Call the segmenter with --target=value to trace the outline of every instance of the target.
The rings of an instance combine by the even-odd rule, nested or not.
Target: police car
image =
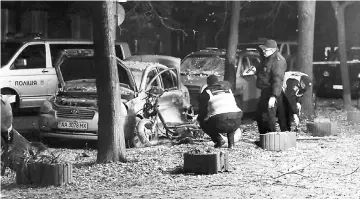
[[[6,95],[16,95],[16,101],[13,105],[13,111],[18,112],[20,108],[36,108],[40,106],[44,100],[50,96],[52,96],[56,93],[58,81],[55,70],[53,66],[55,58],[62,49],[89,48],[93,48],[93,41],[81,40],[57,39],[43,39],[39,37],[29,38],[11,38],[1,42],[1,57],[0,82],[1,94]],[[116,42],[116,54],[119,58],[124,59],[131,56],[128,44],[124,42]]]

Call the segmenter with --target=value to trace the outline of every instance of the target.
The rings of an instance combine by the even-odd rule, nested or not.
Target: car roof
[[[83,57],[94,56],[94,50],[92,49],[65,49],[60,51],[60,55],[59,57],[65,56],[70,58],[75,57]],[[136,61],[131,61],[127,60],[126,61],[122,61],[129,69],[142,71],[143,70],[144,70],[148,67],[155,67],[160,65],[166,67],[168,67],[167,66],[157,62]]]
[[[51,43],[67,44],[71,43],[86,44],[92,44],[93,42],[93,40],[81,39],[76,39],[68,38],[70,39],[60,38],[62,39],[48,38],[14,38],[10,39],[2,40],[1,42],[21,43],[23,44],[24,43],[38,42]],[[119,44],[124,44],[127,42],[121,42],[117,41],[114,43]]]
[[[149,67],[155,67],[160,65],[165,67],[168,68],[168,67],[160,63],[156,62],[152,62],[136,61],[130,61],[126,60],[128,61],[123,61],[128,68],[132,70],[135,70],[142,71]]]
[[[206,49],[193,52],[186,56],[186,57],[201,56],[225,56],[226,54],[226,50],[224,49],[206,48]],[[238,48],[237,53],[239,55],[259,55],[259,52],[254,48],[247,48],[249,49],[239,50]]]
[[[249,42],[239,42],[238,46],[239,45],[245,45],[252,44],[256,44],[260,45],[264,43],[264,41],[253,41]],[[287,43],[291,45],[296,45],[299,43],[295,41],[276,41],[277,44]]]

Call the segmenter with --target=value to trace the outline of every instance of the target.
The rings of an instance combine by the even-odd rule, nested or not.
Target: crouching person
[[[279,113],[278,118],[281,129],[283,127],[282,131],[291,131],[291,124],[293,119],[297,129],[300,122],[299,117],[301,110],[301,99],[305,93],[312,84],[310,77],[306,74],[301,72],[295,71],[289,71],[285,73],[284,78],[282,89],[283,106],[284,107],[279,108]]]
[[[220,133],[226,133],[228,140],[228,148],[234,148],[234,137],[235,131],[239,128],[241,123],[241,119],[243,114],[241,110],[237,105],[231,89],[230,83],[226,81],[219,81],[215,75],[210,75],[207,79],[207,86],[202,92],[199,97],[199,110],[198,119],[200,126],[205,133],[210,136],[211,140],[215,143],[215,148],[218,148],[225,144],[225,140],[221,137]]]

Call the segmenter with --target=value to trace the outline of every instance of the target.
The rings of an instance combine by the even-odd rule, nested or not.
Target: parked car
[[[18,38],[1,41],[1,57],[0,82],[1,94],[8,95],[16,95],[16,101],[13,105],[13,109],[16,113],[21,108],[38,108],[46,98],[55,94],[57,87],[58,81],[54,67],[53,67],[56,57],[61,50],[65,49],[88,48],[93,48],[93,41],[81,40],[57,39],[43,39],[39,37],[29,39],[27,38]],[[117,56],[123,60],[131,55],[128,44],[124,42],[116,42],[115,48]]]
[[[209,75],[213,74],[219,77],[223,81],[225,68],[225,57],[226,51],[224,50],[213,48],[202,50],[187,55],[182,61],[181,66],[181,76],[184,83],[188,88],[190,95],[191,103],[196,113],[198,110],[198,103],[197,99],[201,91],[202,86],[206,84],[206,79]],[[236,82],[234,94],[238,105],[244,112],[244,118],[251,117],[255,112],[257,107],[257,103],[260,96],[260,90],[256,86],[256,74],[255,76],[256,68],[260,63],[260,56],[258,51],[254,50],[238,50],[236,57],[237,61],[236,70]]]
[[[320,97],[342,97],[343,91],[342,79],[341,77],[339,55],[337,49],[336,51],[332,52],[327,61],[317,61],[313,62],[313,67],[314,75],[316,80],[317,94]],[[360,47],[355,47],[350,48],[347,52],[347,57],[348,59],[347,64],[349,71],[349,76],[350,86],[352,97],[356,98],[359,97],[360,89]]]
[[[69,49],[62,51],[55,65],[56,73],[60,83],[60,88],[56,95],[45,100],[40,108],[39,123],[40,137],[45,138],[70,139],[97,140],[98,130],[98,114],[96,86],[93,50],[85,49]],[[126,110],[123,114],[124,124],[125,139],[129,146],[131,146],[134,138],[134,129],[137,122],[143,118],[142,109],[145,103],[146,91],[155,86],[165,91],[159,100],[159,110],[168,124],[180,124],[188,121],[188,118],[184,111],[191,108],[190,103],[189,93],[185,86],[181,84],[180,77],[179,66],[174,67],[170,64],[166,66],[160,63],[160,61],[155,55],[152,62],[136,61],[129,60],[123,61],[117,58],[121,97],[123,104],[122,110]],[[169,56],[162,56],[163,59],[169,63],[174,58]],[[151,56],[146,57],[142,60],[151,60]],[[136,57],[141,59],[141,55]]]

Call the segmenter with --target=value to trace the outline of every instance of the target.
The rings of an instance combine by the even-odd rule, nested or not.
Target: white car
[[[23,38],[18,38],[14,39],[9,39],[1,42],[1,55],[0,82],[1,94],[6,95],[16,95],[16,102],[12,104],[14,113],[18,113],[21,108],[39,108],[43,101],[47,98],[55,94],[57,89],[58,79],[53,65],[56,58],[61,50],[66,49],[93,48],[93,41],[85,40],[53,39],[31,38],[33,39]],[[124,59],[131,55],[128,44],[124,42],[116,42],[115,47],[118,58]]]
[[[56,70],[60,84],[59,92],[54,96],[44,101],[40,109],[39,124],[40,136],[48,142],[51,137],[51,142],[61,138],[70,139],[97,140],[98,130],[98,113],[94,61],[93,50],[72,50],[64,50],[55,65]],[[164,92],[159,101],[159,110],[165,119],[167,124],[180,124],[188,122],[189,118],[184,114],[184,110],[191,109],[190,104],[190,98],[187,88],[180,82],[179,73],[180,59],[176,67],[166,66],[156,62],[124,61],[117,59],[121,96],[123,104],[122,110],[128,110],[123,114],[124,118],[124,122],[125,140],[130,148],[134,143],[134,134],[135,126],[139,120],[145,119],[142,110],[145,103],[146,92],[154,86],[161,88]],[[155,55],[153,60],[160,60]],[[175,58],[167,57],[167,61]]]

